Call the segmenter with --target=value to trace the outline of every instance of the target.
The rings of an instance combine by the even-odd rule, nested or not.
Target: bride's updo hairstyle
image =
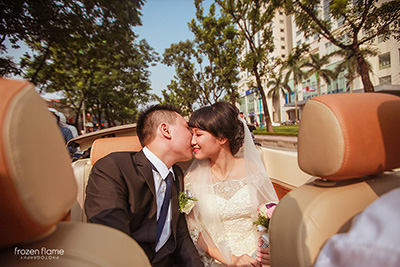
[[[210,106],[203,107],[193,112],[189,120],[189,126],[194,128],[198,128],[205,131],[209,132],[213,135],[218,138],[227,138],[229,142],[230,149],[232,154],[235,155],[239,150],[243,144],[244,140],[244,132],[243,123],[239,119],[239,110],[235,106],[228,102],[221,101],[214,104]]]

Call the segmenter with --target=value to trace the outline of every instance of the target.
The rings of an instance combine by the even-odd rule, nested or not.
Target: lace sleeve
[[[186,219],[189,232],[191,238],[195,246],[201,255],[204,254],[204,253],[198,244],[198,239],[201,231],[199,226],[194,217],[195,217],[193,211],[188,214],[186,214]],[[186,193],[191,192],[192,192],[191,175],[191,171],[189,170],[185,177],[185,188],[184,188]]]
[[[201,231],[200,229],[193,218],[190,218],[194,216],[191,214],[187,215],[186,215],[188,226],[190,236],[194,244],[200,255],[200,256],[204,256],[206,254],[205,251],[202,250],[198,242]]]

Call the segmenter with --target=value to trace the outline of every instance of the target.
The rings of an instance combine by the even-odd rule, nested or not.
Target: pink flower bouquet
[[[253,222],[253,225],[256,225],[259,232],[264,232],[261,237],[263,243],[261,247],[264,248],[268,248],[269,246],[269,241],[268,232],[270,220],[275,209],[278,203],[272,202],[264,204],[263,204],[257,209],[258,220]],[[257,250],[252,254],[253,258],[256,258],[255,254]]]
[[[262,229],[267,232],[268,232],[269,227],[269,223],[273,213],[278,203],[272,202],[264,204],[262,204],[258,209],[257,216],[258,214],[258,220],[252,223],[255,225],[264,227],[266,229]]]

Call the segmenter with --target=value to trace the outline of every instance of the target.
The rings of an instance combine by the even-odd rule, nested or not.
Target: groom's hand
[[[259,247],[263,244],[262,238],[261,240],[261,236],[258,241],[258,246],[259,246],[258,250],[256,254],[257,260],[261,265],[270,265],[270,249],[268,248],[263,248]]]

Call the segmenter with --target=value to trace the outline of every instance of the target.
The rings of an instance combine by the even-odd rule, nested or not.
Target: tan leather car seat
[[[92,166],[100,159],[112,152],[131,151],[140,151],[142,148],[138,136],[130,136],[128,137],[118,137],[102,139],[96,139],[93,143],[91,149],[91,153],[90,157]]]
[[[142,147],[139,140],[138,136],[127,136],[125,137],[118,137],[104,138],[96,139],[93,143],[91,147],[90,160],[79,160],[73,163],[74,172],[78,187],[77,200],[74,204],[71,210],[71,221],[87,222],[87,219],[84,208],[84,204],[86,195],[86,188],[92,166],[100,159],[105,156],[113,152],[122,151],[139,151]]]
[[[381,195],[400,186],[400,172],[391,170],[400,167],[400,98],[393,95],[377,93],[361,93],[359,94],[343,94],[318,96],[309,100],[304,109],[299,131],[298,144],[298,159],[299,167],[305,172],[316,177],[315,181],[304,185],[290,192],[281,200],[272,217],[270,231],[271,265],[275,267],[284,266],[312,266],[325,242],[334,234],[348,231],[353,218]]]
[[[35,90],[34,86],[28,82],[9,80],[0,78],[0,210],[0,262],[2,266],[151,266],[142,249],[132,238],[117,230],[102,225],[67,222],[60,222],[68,213],[75,200],[77,188],[73,174],[68,153],[59,129],[45,103]]]

